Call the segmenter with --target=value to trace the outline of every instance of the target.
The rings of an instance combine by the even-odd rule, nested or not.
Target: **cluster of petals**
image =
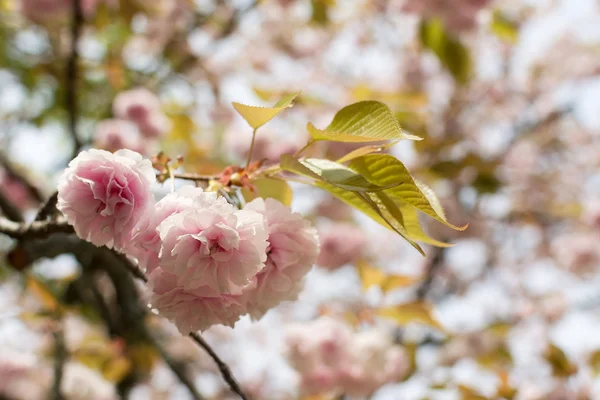
[[[255,199],[242,209],[235,208],[223,197],[196,187],[185,186],[156,202],[150,188],[154,175],[150,161],[130,150],[120,150],[114,153],[96,149],[80,153],[60,177],[58,189],[58,207],[73,226],[78,236],[96,245],[113,247],[136,259],[140,267],[148,273],[151,305],[175,324],[182,333],[206,329],[215,324],[232,326],[244,313],[258,319],[269,309],[286,300],[294,300],[302,287],[303,279],[317,258],[319,246],[316,230],[301,216],[274,199]]]
[[[129,243],[136,231],[138,225],[143,223],[154,210],[154,199],[150,189],[154,174],[151,162],[145,159],[139,154],[129,150],[120,150],[115,153],[93,149],[81,153],[69,163],[68,167],[59,178],[57,207],[65,216],[74,229],[78,236],[96,245],[122,249]]]
[[[310,395],[332,393],[353,396],[367,396],[383,385],[399,379],[407,372],[408,362],[405,352],[398,346],[393,345],[391,338],[383,331],[376,329],[355,333],[345,324],[330,317],[324,317],[309,323],[295,324],[288,327],[286,338],[288,359],[300,376],[301,392]]]

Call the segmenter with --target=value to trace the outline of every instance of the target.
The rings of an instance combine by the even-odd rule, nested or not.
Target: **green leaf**
[[[447,221],[438,203],[434,208],[428,198],[417,185],[404,165],[393,156],[384,154],[370,154],[356,159],[350,163],[350,167],[371,182],[381,186],[385,186],[396,185],[384,192],[396,201],[401,201],[409,204],[446,225],[456,230],[462,230],[466,229],[467,225],[463,227],[455,226]]]
[[[318,180],[323,180],[340,188],[351,191],[375,191],[384,190],[385,188],[370,182],[359,174],[344,165],[329,160],[321,159],[307,159],[297,160],[289,154],[283,154],[280,159],[280,164],[282,169],[310,178]]]
[[[279,201],[285,205],[290,207],[293,196],[292,190],[285,180],[269,178],[260,178],[252,181],[251,183],[255,188],[257,192],[253,192],[243,187],[242,192],[244,199],[248,202],[258,197],[265,198],[273,198]]]
[[[393,319],[400,325],[407,325],[405,324],[416,322],[428,325],[441,331],[445,331],[440,324],[433,316],[432,309],[429,304],[421,302],[414,302],[383,308],[378,311],[378,315]]]
[[[375,101],[362,101],[345,107],[336,113],[332,122],[323,130],[316,128],[312,123],[308,123],[307,128],[309,132],[314,140],[325,140],[343,142],[370,142],[386,140],[397,140],[404,139],[421,140],[422,138],[413,135],[405,134],[402,130],[398,121],[390,110],[385,104]]]
[[[405,230],[400,222],[393,220],[393,218],[387,210],[381,208],[385,206],[383,206],[377,198],[373,199],[366,193],[348,191],[323,181],[317,181],[310,184],[327,191],[335,197],[366,215],[383,226],[394,231],[404,238],[412,246],[424,256],[424,252],[418,244],[409,238]]]
[[[499,10],[495,10],[493,13],[492,20],[490,24],[490,28],[493,33],[501,39],[511,43],[517,43],[519,33],[518,28],[518,24],[511,20]]]
[[[393,142],[388,144],[378,145],[373,145],[361,147],[350,152],[345,155],[337,160],[337,163],[344,163],[365,155],[384,151],[397,143],[398,142]]]
[[[445,27],[443,23],[440,19],[426,19],[421,22],[419,33],[420,39],[424,47],[433,51],[436,55],[444,67],[447,68],[458,83],[463,84],[469,80],[473,66],[470,51],[450,32]]]
[[[285,109],[291,107],[293,104],[293,100],[299,95],[299,91],[286,96],[280,100],[272,107],[251,106],[235,102],[231,103],[236,110],[248,123],[253,129],[257,129],[265,124]]]

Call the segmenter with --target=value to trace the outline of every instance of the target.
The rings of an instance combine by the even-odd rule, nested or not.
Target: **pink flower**
[[[97,124],[94,140],[95,146],[113,152],[122,149],[129,149],[141,153],[145,153],[145,143],[136,125],[130,121],[119,119],[108,119],[102,121]]]
[[[120,150],[113,154],[107,151],[93,149],[81,153],[69,163],[68,167],[59,178],[57,207],[66,217],[68,221],[74,228],[78,236],[98,246],[104,245],[122,249],[131,238],[135,227],[150,217],[154,201],[150,187],[154,174],[150,161],[143,159],[141,155],[129,150]]]
[[[216,201],[216,193],[208,192],[205,194],[201,188],[190,186],[184,186],[177,191],[167,195],[157,203],[152,215],[147,224],[143,226],[139,226],[130,244],[126,249],[126,253],[136,258],[140,267],[150,273],[158,266],[161,243],[159,234],[156,228],[168,217],[178,213],[187,208],[192,207],[193,201],[196,197],[207,206],[212,202]]]
[[[267,234],[264,217],[255,211],[247,210],[236,210],[221,197],[216,197],[209,193],[203,193],[195,198],[192,206],[166,218],[157,228],[162,242],[159,263],[161,268],[177,277],[179,285],[188,291],[207,286],[219,293],[241,293],[242,288],[263,268],[266,260]]]
[[[150,304],[159,310],[160,314],[173,322],[182,334],[187,334],[194,331],[205,330],[211,326],[217,324],[227,325],[232,327],[241,315],[245,313],[244,302],[240,300],[239,296],[228,294],[223,294],[205,286],[192,289],[184,289],[179,282],[179,277],[158,267],[149,277],[149,286],[151,293]]]
[[[271,197],[265,200],[258,198],[246,205],[245,209],[257,211],[265,217],[268,228],[268,236],[267,261],[265,266],[256,277],[256,287],[247,290],[249,299],[249,311],[253,317],[259,318],[269,309],[286,300],[295,300],[303,284],[303,278],[313,265],[319,252],[319,244],[316,230],[299,213],[292,213],[291,209]]]
[[[391,338],[383,331],[375,329],[357,333],[353,333],[348,326],[339,321],[327,317],[305,324],[297,324],[289,327],[286,336],[287,356],[291,364],[301,376],[301,391],[308,394],[333,393],[344,393],[351,396],[362,397],[369,395],[385,384],[400,378],[408,372],[408,365],[407,357],[403,349],[393,344]]]
[[[379,330],[374,330],[357,333],[353,338],[349,351],[348,363],[343,366],[340,381],[340,385],[345,393],[351,396],[362,397],[370,395],[385,384],[401,378],[410,369],[406,353],[398,346],[393,345],[390,337]]]
[[[366,239],[363,231],[354,225],[346,223],[336,223],[320,231],[321,251],[316,263],[323,267],[334,269],[338,268],[346,264],[356,261],[362,254],[366,243]]]
[[[170,128],[170,121],[162,111],[159,99],[151,92],[144,88],[139,88],[119,93],[116,97],[113,103],[113,113],[116,117],[131,120],[137,125],[143,135],[148,137],[155,138],[163,136],[167,133]]]

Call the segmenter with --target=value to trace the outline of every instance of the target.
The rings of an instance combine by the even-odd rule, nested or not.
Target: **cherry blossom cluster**
[[[147,89],[141,87],[119,93],[113,101],[113,114],[114,118],[101,121],[97,125],[94,139],[97,147],[111,151],[126,148],[144,154],[148,153],[149,149],[153,142],[167,134],[171,127],[171,122],[162,110],[160,101],[156,95]]]
[[[396,381],[406,375],[409,366],[407,356],[402,348],[394,345],[385,331],[375,329],[354,333],[349,326],[333,318],[324,317],[306,324],[299,323],[289,326],[287,332],[287,351],[290,362],[301,376],[301,389],[308,394],[333,393],[359,397],[368,396],[384,384]]]
[[[302,286],[304,275],[310,270],[320,250],[316,230],[299,214],[275,200],[258,198],[237,209],[215,193],[187,185],[156,202],[150,186],[155,177],[150,161],[130,150],[120,150],[114,153],[94,149],[79,153],[59,179],[57,206],[80,237],[98,246],[113,248],[135,258],[148,275],[151,305],[176,324],[182,333],[206,329],[215,324],[232,326],[244,313],[258,319],[268,310],[283,301],[295,299]]]
[[[441,18],[449,29],[456,32],[460,32],[472,30],[476,26],[478,14],[481,10],[490,4],[492,0],[460,0],[456,1],[438,0],[408,0],[403,5],[403,10],[407,12],[419,14],[424,17],[437,17]]]

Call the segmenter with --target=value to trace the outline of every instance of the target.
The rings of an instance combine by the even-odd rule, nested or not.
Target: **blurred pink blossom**
[[[102,121],[97,124],[94,139],[95,147],[107,150],[113,152],[122,149],[129,149],[138,152],[142,154],[146,153],[146,144],[137,127],[133,122],[121,119],[108,119]]]
[[[439,17],[444,21],[448,28],[456,32],[472,30],[476,25],[478,13],[484,8],[490,4],[492,0],[458,0],[454,1],[442,0],[406,0],[402,7],[404,11],[418,14],[425,18]]]
[[[155,176],[150,161],[143,159],[140,154],[129,150],[120,150],[113,154],[104,150],[92,149],[82,152],[70,162],[68,167],[59,178],[57,207],[66,217],[68,221],[74,228],[78,236],[98,246],[104,245],[122,250],[131,238],[135,227],[151,216],[151,210],[154,205],[154,199],[149,187]]]
[[[162,111],[160,102],[158,98],[155,94],[144,88],[137,88],[119,93],[115,98],[113,104],[113,113],[116,117],[133,121],[138,127],[143,136],[154,138],[158,138],[163,136],[169,131],[171,124],[168,118]]]
[[[3,194],[16,206],[23,210],[37,206],[31,197],[27,189],[23,184],[9,176],[4,170],[0,169],[0,186]]]
[[[335,223],[319,231],[321,249],[317,262],[318,265],[330,269],[335,269],[352,262],[356,261],[363,253],[366,243],[366,239],[364,231],[352,224],[348,223]]]
[[[258,198],[246,205],[245,209],[257,211],[265,217],[269,236],[268,238],[267,259],[265,267],[256,276],[256,286],[247,291],[249,298],[249,312],[255,318],[260,318],[269,309],[284,301],[295,300],[303,285],[303,278],[313,265],[319,252],[319,244],[316,229],[298,213],[293,213],[290,208],[271,198],[264,199]]]
[[[383,385],[398,379],[408,372],[408,362],[406,353],[398,346],[393,345],[391,337],[384,332],[376,329],[354,333],[343,323],[328,317],[324,317],[306,324],[297,323],[288,327],[286,338],[288,360],[301,376],[301,390],[308,394],[331,393],[343,393],[350,396],[368,396]]]

